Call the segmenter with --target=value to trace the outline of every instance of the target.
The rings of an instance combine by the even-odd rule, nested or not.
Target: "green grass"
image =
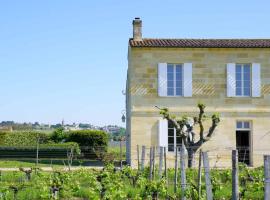
[[[29,167],[36,167],[36,161],[34,160],[0,160],[0,168],[10,168]],[[38,164],[38,167],[63,167],[68,165],[67,162],[67,160],[40,160]],[[101,161],[89,160],[74,160],[72,164],[72,166],[101,166],[103,165]]]

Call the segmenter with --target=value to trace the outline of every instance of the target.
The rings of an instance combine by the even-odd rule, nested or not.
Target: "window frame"
[[[166,96],[169,97],[183,97],[184,95],[184,64],[182,63],[167,63],[167,75],[166,73],[167,79],[167,92]],[[173,95],[169,95],[168,78],[168,69],[169,65],[172,65],[173,67]],[[181,94],[177,95],[177,89],[175,88],[180,88],[176,86],[177,79],[176,78],[176,71],[177,65],[180,65],[181,71],[181,84],[180,93]]]
[[[236,123],[236,131],[246,130],[247,131],[251,131],[251,121],[247,120],[237,120]],[[240,127],[239,129],[237,125],[239,124],[237,123],[241,123],[242,125],[241,129]],[[246,129],[244,125],[246,124],[244,123],[248,123],[249,125],[248,129],[247,127]]]
[[[167,151],[172,153],[175,152],[176,147],[180,147],[182,144],[182,139],[180,144],[177,144],[177,138],[179,137],[180,139],[180,136],[178,136],[176,134],[176,129],[174,127],[170,127],[170,123],[169,125],[170,122],[168,122],[168,139],[167,137],[168,143],[168,149]],[[173,151],[169,150],[169,146],[173,145],[170,143],[169,142],[169,138],[172,138],[173,136],[174,141],[173,146]],[[174,135],[172,136],[170,136],[169,133],[169,129],[173,129],[173,131]]]
[[[244,97],[242,98],[248,97],[252,97],[252,64],[250,63],[235,63],[235,96],[238,97]],[[244,78],[244,67],[245,65],[249,65],[250,72],[249,77],[250,82],[249,85],[249,95],[245,95],[244,92],[245,86],[244,88],[244,83],[245,79]],[[241,65],[239,66],[241,66],[241,95],[238,95],[237,92],[237,87],[238,89],[236,82],[238,81],[237,78],[237,66]]]

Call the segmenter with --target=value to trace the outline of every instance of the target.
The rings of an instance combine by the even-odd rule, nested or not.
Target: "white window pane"
[[[244,128],[250,128],[250,123],[248,122],[244,122]]]
[[[244,128],[242,126],[242,122],[238,121],[237,124],[236,128],[237,126],[237,129]]]
[[[167,80],[169,80],[173,81],[174,79],[174,74],[172,73],[167,73]]]
[[[169,88],[173,88],[174,86],[174,82],[172,81],[167,81],[167,87]]]
[[[244,87],[246,88],[250,88],[250,81],[244,81]]]
[[[246,96],[250,96],[250,88],[244,88],[244,95]]]
[[[176,94],[177,96],[181,96],[182,94],[182,88],[176,88]]]
[[[168,151],[172,151],[173,153],[174,149],[174,145],[168,145]]]
[[[182,79],[182,74],[178,73],[176,73],[176,80],[178,81]]]
[[[236,80],[239,80],[240,81],[242,77],[241,78],[241,73],[236,73]]]
[[[167,88],[167,95],[169,96],[173,96],[174,94],[174,88]]]
[[[251,78],[249,73],[244,73],[244,80],[250,80],[250,78]]]
[[[236,94],[237,96],[241,96],[242,95],[242,91],[241,88],[236,88]]]
[[[242,86],[242,82],[240,81],[236,81],[236,87],[237,87],[241,88]]]
[[[168,136],[174,136],[174,129],[170,129],[172,128],[168,129]]]
[[[176,65],[176,73],[181,73],[182,72],[182,68],[181,65]]]
[[[236,67],[236,73],[241,73],[241,65],[237,64]]]
[[[168,64],[167,67],[167,72],[169,73],[173,73],[174,72],[174,68],[172,64]]]
[[[244,67],[244,73],[249,73],[250,75],[250,65],[249,64],[245,64]]]
[[[174,144],[174,137],[168,137],[168,144]]]
[[[182,87],[182,81],[176,81],[176,87]]]

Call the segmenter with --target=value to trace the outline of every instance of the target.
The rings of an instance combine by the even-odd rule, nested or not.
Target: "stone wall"
[[[221,116],[221,122],[213,137],[203,148],[224,150],[230,154],[230,149],[235,148],[235,128],[236,120],[250,120],[252,125],[251,137],[252,145],[251,143],[253,165],[258,165],[262,164],[262,155],[266,153],[270,154],[270,53],[270,49],[254,48],[243,49],[221,48],[129,48],[129,58],[127,100],[128,117],[130,119],[127,123],[128,128],[127,133],[130,134],[130,155],[128,155],[133,165],[136,158],[136,145],[143,145],[152,146],[157,145],[158,132],[157,128],[159,116],[158,111],[154,106],[167,107],[173,112],[179,115],[188,114],[193,115],[197,114],[197,103],[202,102],[206,104],[206,112],[210,114],[214,112],[219,112]],[[193,63],[193,97],[159,97],[157,93],[157,68],[158,64],[163,62],[168,63]],[[227,80],[226,73],[226,63],[261,63],[261,86],[262,96],[257,98],[253,97],[226,97],[227,91],[226,84]],[[220,159],[221,165],[229,164],[230,160],[224,164],[224,159]]]

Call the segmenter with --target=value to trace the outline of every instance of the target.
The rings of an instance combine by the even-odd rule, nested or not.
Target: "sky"
[[[1,87],[0,106],[0,122],[9,120],[20,122],[59,123],[64,119],[66,123],[89,123],[100,126],[111,124],[125,126],[121,121],[122,112],[125,108],[125,96],[121,93],[125,88],[127,65],[128,40],[132,35],[132,20],[136,17],[140,17],[143,22],[143,37],[150,38],[270,38],[270,0],[228,0],[224,1],[210,0],[191,0],[187,1],[179,0],[138,0],[134,1],[122,0],[48,0],[44,1],[28,0],[0,0],[0,83]]]

